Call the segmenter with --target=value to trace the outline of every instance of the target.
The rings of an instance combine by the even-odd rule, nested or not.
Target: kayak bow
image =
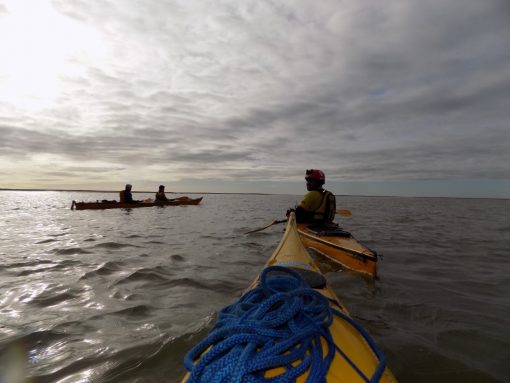
[[[289,382],[324,382],[349,383],[396,382],[395,378],[387,367],[384,356],[367,332],[351,319],[348,312],[335,295],[318,267],[300,241],[296,226],[294,213],[291,213],[284,236],[260,275],[238,301],[220,311],[217,322],[207,338],[201,341],[186,355],[185,364],[188,371],[182,382]]]

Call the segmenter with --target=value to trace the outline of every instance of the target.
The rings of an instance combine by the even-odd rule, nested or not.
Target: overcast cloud
[[[149,190],[162,182],[196,186],[207,192],[207,185],[219,180],[229,192],[228,182],[249,182],[245,191],[265,191],[261,181],[301,182],[305,168],[322,167],[329,181],[448,181],[477,180],[492,185],[509,185],[510,171],[510,2],[502,0],[279,1],[223,1],[101,0],[9,1],[0,1],[0,162],[0,187],[118,188],[127,181]]]

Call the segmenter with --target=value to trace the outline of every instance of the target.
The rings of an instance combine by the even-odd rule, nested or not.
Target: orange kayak
[[[167,201],[150,202],[122,203],[114,201],[96,202],[79,202],[73,201],[71,208],[71,210],[87,210],[91,209],[96,210],[104,209],[127,208],[140,208],[144,207],[165,206],[193,205],[198,205],[202,201],[203,197],[198,198],[194,199],[187,197],[180,197],[175,199],[171,199]]]
[[[359,242],[349,233],[335,226],[329,227],[323,227],[311,224],[297,224],[297,229],[304,246],[315,251],[345,268],[373,278],[376,277],[378,256],[376,252],[370,249]]]

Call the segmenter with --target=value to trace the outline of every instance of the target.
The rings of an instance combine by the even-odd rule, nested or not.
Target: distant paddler
[[[142,201],[133,200],[132,194],[131,189],[132,191],[132,185],[130,184],[126,184],[125,187],[125,189],[119,192],[120,202],[121,203],[137,203]]]
[[[168,199],[165,194],[165,186],[163,185],[159,185],[159,189],[157,193],[155,195],[155,201],[158,202],[164,202],[168,201]]]

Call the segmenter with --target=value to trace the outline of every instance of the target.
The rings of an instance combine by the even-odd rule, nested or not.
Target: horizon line
[[[457,199],[484,199],[505,200],[509,200],[509,197],[463,197],[455,196],[457,197],[447,196],[413,196],[391,195],[369,195],[339,194],[335,194],[335,196],[352,197],[361,197],[368,198],[372,197],[377,198],[434,198]],[[34,188],[36,189],[28,188],[0,188],[0,191],[21,191],[66,192],[79,192],[102,193],[117,193],[120,191],[114,190],[102,190],[80,189],[56,189]],[[301,194],[275,193],[247,192],[192,192],[170,191],[164,193],[173,194],[206,194],[222,195],[224,194],[233,195],[237,194],[242,195],[290,195],[295,196]],[[132,193],[155,193],[155,191],[132,191]]]

